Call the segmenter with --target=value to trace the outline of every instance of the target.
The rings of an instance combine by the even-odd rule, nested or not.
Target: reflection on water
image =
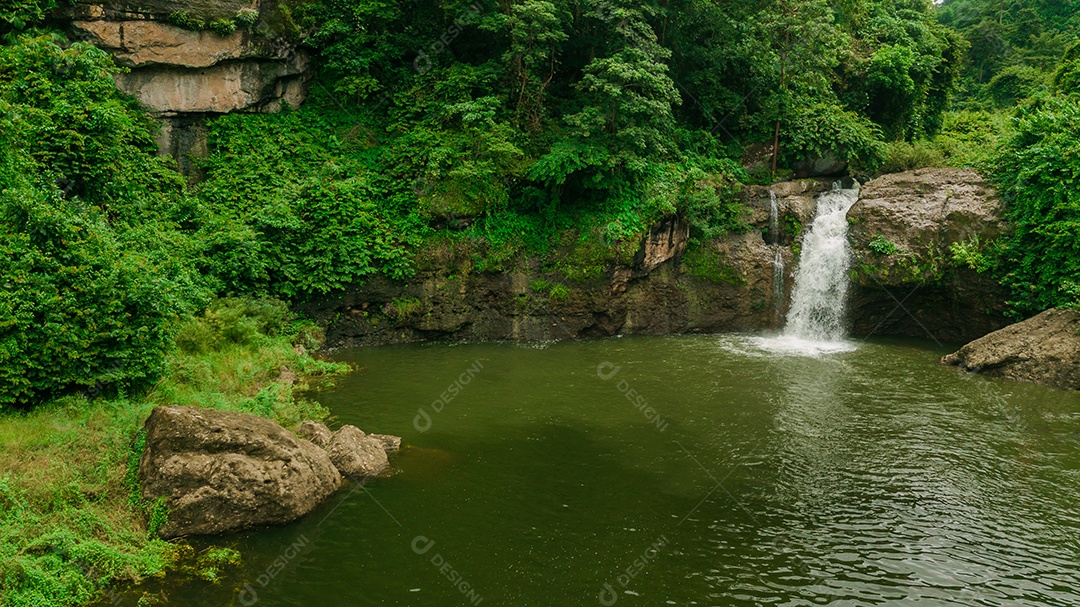
[[[143,591],[164,593],[171,605],[246,605],[255,590],[258,605],[594,605],[746,605],[1080,605],[1080,395],[975,377],[936,364],[942,351],[910,342],[858,343],[858,348],[802,355],[770,349],[765,338],[729,337],[627,338],[526,348],[508,344],[415,346],[351,350],[339,354],[361,369],[319,396],[340,422],[403,436],[408,447],[394,460],[397,475],[351,488],[298,524],[223,539],[244,553],[244,566],[220,582],[150,583],[125,594],[133,606]],[[441,395],[477,360],[483,367],[448,401]],[[415,426],[417,411],[444,399],[428,426]],[[282,558],[302,537],[308,544],[290,558]]]

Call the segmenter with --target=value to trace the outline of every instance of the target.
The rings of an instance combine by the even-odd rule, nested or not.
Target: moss
[[[688,248],[682,259],[682,266],[692,277],[716,283],[723,283],[735,285],[741,285],[747,282],[746,278],[739,273],[737,269],[715,250],[710,247],[695,244]]]
[[[419,315],[423,307],[422,302],[417,298],[411,296],[406,298],[396,298],[387,303],[384,309],[385,314],[389,317],[399,322],[403,321],[411,317]]]

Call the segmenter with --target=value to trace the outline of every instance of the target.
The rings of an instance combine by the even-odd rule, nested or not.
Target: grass
[[[147,394],[135,396],[105,392],[100,398],[89,394],[71,395],[26,412],[0,415],[0,605],[7,607],[59,607],[85,604],[117,582],[135,582],[180,567],[196,568],[204,578],[216,579],[218,570],[239,561],[239,554],[223,548],[196,556],[188,545],[157,540],[152,531],[166,513],[139,500],[133,472],[141,452],[139,430],[151,410],[158,405],[189,405],[255,413],[293,428],[305,419],[323,419],[327,413],[320,405],[296,396],[311,381],[346,371],[345,365],[316,360],[306,352],[320,339],[317,327],[294,319],[278,301],[221,299],[202,317],[187,320],[179,330],[176,350],[170,358],[168,374]]]

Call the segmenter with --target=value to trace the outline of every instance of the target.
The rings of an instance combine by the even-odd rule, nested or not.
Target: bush
[[[786,134],[787,145],[782,145],[781,152],[786,164],[791,165],[798,161],[810,158],[832,157],[855,164],[862,170],[873,170],[884,161],[886,152],[879,127],[865,117],[832,104],[817,103],[801,107],[790,122],[782,132],[782,137]]]
[[[173,216],[183,213],[182,179],[153,154],[152,121],[114,88],[112,58],[96,48],[79,43],[64,48],[58,39],[44,36],[20,38],[17,44],[0,48],[0,406],[31,406],[62,391],[106,385],[118,390],[147,386],[161,374],[178,318],[199,306],[205,296],[186,260],[191,251],[186,237],[175,229]]]
[[[880,173],[891,173],[902,172],[922,168],[948,166],[945,158],[941,151],[930,142],[922,141],[910,142],[900,141],[887,144],[885,160],[879,168]]]
[[[1013,233],[1005,239],[1000,261],[1003,283],[1010,287],[1013,299],[1010,303],[1019,315],[1035,314],[1047,308],[1073,303],[1072,285],[1080,283],[1080,96],[1052,98],[1032,105],[1018,113],[1015,134],[994,160],[995,177],[1008,202],[1007,217],[1013,227]]]
[[[6,188],[0,196],[0,314],[0,405],[31,405],[62,390],[75,387],[89,388],[100,383],[131,387],[146,386],[163,371],[165,357],[178,316],[188,309],[197,295],[186,288],[184,275],[170,275],[154,257],[125,246],[99,213],[90,212],[60,198],[57,193],[27,188]]]

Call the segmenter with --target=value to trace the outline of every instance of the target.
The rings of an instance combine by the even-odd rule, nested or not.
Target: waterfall
[[[772,354],[815,357],[854,350],[857,344],[844,340],[843,326],[845,302],[849,281],[848,272],[852,255],[848,241],[847,212],[858,199],[859,187],[857,183],[853,189],[844,189],[838,182],[832,190],[818,197],[815,217],[803,240],[791,305],[783,332],[779,335],[770,337],[758,336],[747,338],[747,342],[759,350]],[[784,291],[784,262],[781,245],[774,244],[774,293],[778,307],[782,306]],[[777,222],[770,214],[770,232],[779,236],[772,228]],[[771,212],[776,213],[775,197]]]
[[[854,188],[844,190],[838,182],[830,192],[821,195],[818,199],[815,219],[804,240],[791,303],[784,332],[785,336],[820,342],[836,342],[844,337],[843,323],[844,307],[849,280],[848,273],[851,258],[846,213],[857,200],[859,191],[857,182]]]
[[[776,194],[773,190],[769,190],[770,198],[770,213],[769,234],[770,244],[776,246],[779,242],[778,200]]]
[[[774,309],[778,319],[784,303],[784,264],[782,247],[780,246],[778,198],[775,192],[770,189],[770,216],[768,232],[769,238],[769,243],[774,249],[773,272],[773,293]]]
[[[777,310],[781,309],[784,303],[785,269],[783,255],[783,249],[777,245],[773,262],[773,275],[774,297],[775,305]]]

